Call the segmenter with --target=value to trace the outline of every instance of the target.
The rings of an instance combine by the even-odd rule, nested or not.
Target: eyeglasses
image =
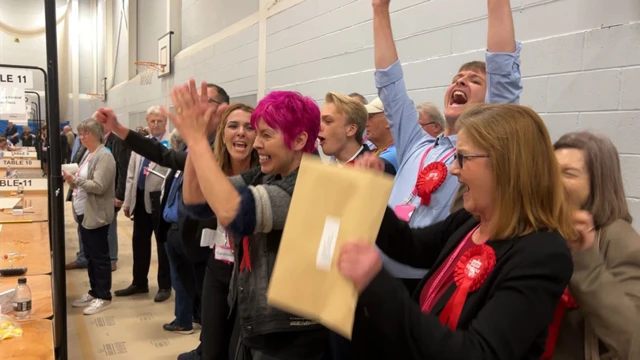
[[[214,104],[214,103],[219,105],[222,103],[210,97],[207,97],[207,102],[210,104]],[[201,97],[200,99],[202,99]]]
[[[480,158],[488,158],[491,156],[484,154],[463,154],[456,152],[454,155],[454,160],[457,160],[458,164],[461,170],[463,168],[463,164],[465,159]]]

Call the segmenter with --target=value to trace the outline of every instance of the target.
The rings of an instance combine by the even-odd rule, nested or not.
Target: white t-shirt
[[[79,187],[73,190],[72,198],[73,196],[73,208],[77,216],[84,215],[85,202],[87,197],[87,194],[85,190]],[[88,176],[88,162],[92,155],[87,153],[83,158],[82,162],[78,169],[76,176],[81,179],[86,179]]]

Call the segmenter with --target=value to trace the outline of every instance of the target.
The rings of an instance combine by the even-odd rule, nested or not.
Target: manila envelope
[[[353,168],[324,164],[315,156],[305,155],[302,161],[267,294],[269,305],[296,315],[312,319],[348,339],[351,337],[358,294],[353,283],[342,276],[336,268],[341,245],[355,238],[363,239],[372,244],[375,242],[393,184],[393,178],[384,174]]]

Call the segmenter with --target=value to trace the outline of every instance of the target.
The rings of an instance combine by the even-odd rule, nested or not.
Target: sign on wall
[[[31,70],[0,67],[0,87],[16,88],[29,89],[33,88],[33,76]]]
[[[15,87],[12,88],[0,86],[0,119],[7,120],[14,122],[18,125],[26,125],[28,120],[27,111],[25,104],[25,96],[24,89]]]
[[[29,116],[30,108],[28,105],[28,100],[25,96],[24,90],[33,88],[33,75],[31,70],[0,67],[0,119],[13,121],[20,125],[26,125]]]

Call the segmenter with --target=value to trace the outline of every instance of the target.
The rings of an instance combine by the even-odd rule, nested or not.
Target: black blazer
[[[164,185],[164,195],[161,200],[159,230],[159,234],[166,234],[170,228],[170,224],[164,221],[162,214],[167,201],[167,196],[175,179],[175,175],[177,171],[184,171],[187,158],[187,153],[184,146],[181,150],[169,149],[160,143],[130,130],[127,136],[124,140],[125,144],[134,152],[139,154],[163,167],[172,169],[167,175]],[[209,247],[201,247],[200,244],[201,233],[204,228],[211,228],[215,229],[217,223],[215,219],[204,221],[199,221],[183,216],[179,216],[179,221],[178,226],[185,249],[186,254],[193,263],[207,261],[211,251]]]
[[[107,139],[104,144],[111,152],[116,163],[115,197],[119,200],[124,201],[126,185],[126,180],[129,162],[131,155],[131,151],[119,137],[112,133]]]
[[[559,233],[538,231],[525,236],[503,240],[491,240],[486,243],[496,252],[496,266],[484,283],[477,291],[469,294],[455,332],[441,325],[438,316],[456,288],[454,283],[438,301],[430,314],[423,314],[418,303],[420,294],[431,273],[427,274],[411,298],[402,284],[383,269],[362,293],[357,307],[352,342],[353,359],[452,360],[496,359],[505,360],[539,360],[544,350],[548,326],[552,321],[556,306],[572,275],[573,267],[571,255],[565,241]],[[460,242],[478,223],[467,211],[461,210],[452,214],[443,221],[422,229],[410,229],[407,223],[399,221],[391,209],[387,208],[376,244],[391,258],[413,267],[437,269]]]

